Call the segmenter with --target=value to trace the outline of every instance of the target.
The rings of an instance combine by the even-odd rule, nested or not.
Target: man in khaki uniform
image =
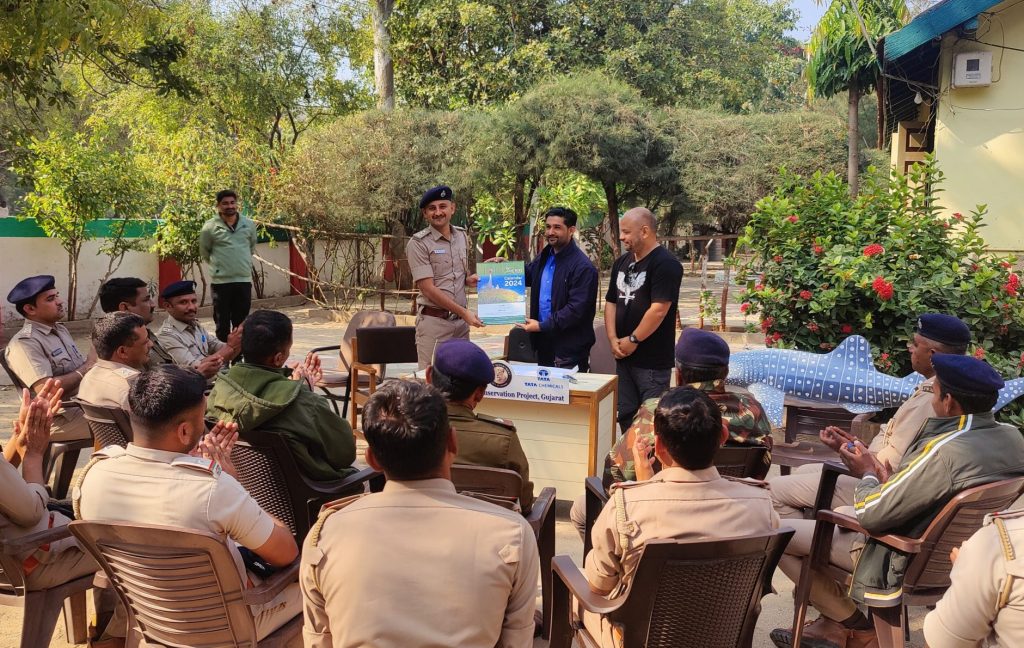
[[[447,339],[458,338],[469,339],[469,326],[482,327],[484,323],[467,307],[466,286],[476,286],[480,276],[468,272],[468,238],[465,229],[452,225],[450,221],[455,211],[454,194],[448,186],[437,186],[424,193],[419,204],[420,210],[429,226],[413,235],[407,246],[407,257],[413,280],[419,292],[419,311],[416,321],[416,338],[419,368],[424,369],[430,364],[436,344]]]
[[[155,304],[147,283],[141,279],[133,277],[111,278],[100,286],[99,294],[99,302],[104,313],[129,312],[138,315],[143,319],[151,346],[148,363],[145,369],[151,369],[161,364],[171,364],[175,362],[170,354],[163,348],[155,334],[148,328],[154,318]]]
[[[924,423],[935,414],[932,404],[935,375],[931,360],[933,353],[964,354],[971,339],[969,328],[960,320],[950,315],[930,313],[919,316],[917,327],[908,345],[911,357],[912,368],[926,378],[916,389],[909,399],[900,406],[894,416],[871,442],[868,449],[882,463],[894,467],[899,465],[905,452],[913,442]],[[781,518],[799,519],[804,517],[804,509],[813,508],[821,476],[821,464],[811,464],[797,468],[792,475],[776,477],[770,480],[772,499]],[[837,483],[832,508],[853,505],[853,492],[859,480],[843,475]],[[834,450],[853,439],[836,428],[831,427],[822,433],[822,440]]]
[[[404,648],[412,646],[458,646],[462,648],[525,648],[533,646],[535,601],[539,571],[539,556],[533,532],[521,514],[457,493],[449,477],[457,449],[456,437],[449,424],[443,397],[433,388],[417,381],[390,381],[372,395],[363,412],[363,429],[367,442],[366,461],[388,477],[383,492],[340,500],[325,507],[303,545],[300,576],[303,594],[305,648]]]
[[[1024,645],[1024,537],[1024,509],[992,514],[987,517],[984,526],[950,555],[954,562],[951,574],[952,584],[933,610],[925,618],[924,635],[929,648],[974,648],[983,644],[1011,648]]]
[[[78,395],[81,400],[100,407],[117,408],[129,412],[128,396],[131,386],[148,362],[150,345],[144,321],[140,316],[125,312],[116,312],[97,321],[92,335],[92,342],[99,359],[83,380]]]
[[[12,337],[5,350],[6,359],[11,369],[23,383],[37,393],[48,378],[59,379],[65,400],[76,395],[81,381],[95,363],[95,357],[86,358],[81,354],[68,330],[60,321],[64,316],[64,305],[55,287],[55,278],[49,274],[25,278],[13,288],[7,298],[26,319],[22,329]],[[51,437],[53,441],[78,440],[91,438],[88,425],[79,407],[67,407],[54,416]]]
[[[585,557],[585,573],[592,591],[614,598],[624,591],[636,567],[640,552],[636,550],[649,540],[668,539],[698,541],[770,532],[779,526],[779,519],[772,507],[770,497],[762,482],[722,478],[712,463],[716,450],[730,437],[718,406],[703,392],[692,387],[676,387],[661,397],[655,416],[655,433],[653,449],[642,436],[634,449],[635,462],[649,464],[657,457],[663,468],[650,481],[613,484],[610,500],[598,516],[592,531],[593,550]],[[602,646],[619,646],[609,624],[601,616],[584,614],[584,623],[594,637],[601,637]],[[628,538],[628,549],[624,551],[620,543],[621,534]]]
[[[220,423],[207,434],[204,419],[206,382],[196,372],[172,365],[164,365],[139,376],[130,392],[130,409],[134,440],[125,448],[111,446],[93,454],[93,460],[80,475],[72,493],[77,518],[88,520],[114,520],[135,523],[166,525],[216,533],[224,539],[234,558],[244,582],[256,578],[247,573],[235,543],[246,547],[273,567],[287,566],[299,553],[290,531],[261,508],[232,475],[234,469],[230,461],[231,436],[238,434],[235,425]],[[252,607],[259,639],[264,637],[299,614],[301,602],[297,583],[266,604]],[[190,456],[205,433],[202,444],[204,457]]]
[[[212,379],[225,363],[229,362],[239,354],[241,346],[241,327],[237,327],[229,335],[226,343],[207,333],[198,320],[198,302],[195,292],[195,281],[180,281],[168,285],[161,293],[161,302],[168,315],[157,335],[158,339],[177,365],[194,368],[207,379]]]
[[[519,502],[523,513],[528,515],[533,503],[533,485],[529,478],[529,466],[514,424],[508,421],[474,412],[475,407],[482,401],[488,384],[494,381],[494,369],[491,361],[483,350],[468,340],[448,340],[438,345],[433,364],[427,368],[426,377],[428,382],[437,388],[445,398],[450,423],[455,430],[458,442],[458,452],[454,463],[509,469],[519,473],[523,483]]]

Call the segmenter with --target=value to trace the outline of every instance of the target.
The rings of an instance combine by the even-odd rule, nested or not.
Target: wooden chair
[[[523,362],[528,363],[538,363],[537,354],[533,344],[532,334],[520,328],[513,327],[505,337],[504,342],[504,358],[509,361]]]
[[[138,646],[140,637],[149,645],[184,646],[213,646],[282,648],[301,632],[302,615],[297,616],[258,642],[254,616],[249,606],[267,603],[298,579],[299,560],[275,573],[257,587],[246,589],[233,558],[223,540],[215,534],[171,527],[113,522],[74,521],[68,526],[80,543],[98,562],[128,612],[129,646]]]
[[[364,483],[369,481],[374,491],[383,487],[383,475],[369,468],[362,469],[342,479],[328,482],[312,481],[302,474],[284,438],[268,429],[257,429],[246,432],[235,444],[232,450],[232,461],[235,465],[239,481],[263,509],[286,524],[300,545],[316,520],[322,505],[344,496],[362,492]]]
[[[357,429],[358,417],[362,407],[385,377],[386,365],[396,363],[416,363],[418,359],[414,326],[389,326],[387,327],[362,327],[358,329],[352,343],[352,350],[355,361],[351,364],[350,391],[350,422],[353,430]],[[363,374],[369,377],[365,387],[360,386]]]
[[[27,590],[26,577],[20,556],[44,544],[66,538],[72,535],[67,527],[57,527],[25,536],[18,539],[0,541],[0,605],[22,607],[24,611],[19,648],[36,648],[49,645],[61,610],[65,613],[66,636],[69,643],[84,644],[87,638],[86,605],[86,591],[92,587],[93,575],[89,574],[48,589],[31,591]]]
[[[94,449],[100,449],[112,445],[124,447],[134,438],[128,413],[119,408],[110,408],[97,406],[76,398],[78,405],[82,408],[92,434]]]
[[[592,592],[584,575],[568,555],[553,558],[553,609],[550,648],[570,648],[574,639],[584,648],[599,647],[601,638],[591,636],[573,612],[576,601],[586,611],[602,615],[621,632],[625,647],[704,648],[727,648],[750,647],[763,596],[771,591],[771,580],[778,562],[794,531],[785,527],[768,534],[699,542],[682,542],[671,540],[654,540],[644,544],[638,566],[624,593],[612,600]]]
[[[352,315],[339,344],[314,348],[311,353],[317,354],[329,351],[338,351],[339,361],[337,369],[324,368],[322,380],[316,385],[331,402],[336,412],[342,417],[346,417],[351,387],[349,379],[354,358],[352,344],[358,328],[372,326],[393,327],[397,321],[392,313],[382,311],[360,311]],[[333,389],[345,389],[343,394],[333,393]],[[343,403],[342,410],[338,410],[338,401]],[[368,382],[369,376],[364,379]]]
[[[69,489],[81,450],[89,449],[91,445],[91,440],[82,439],[78,440],[51,440],[44,458],[44,475],[48,482],[55,473],[51,490],[53,497],[57,499],[62,499],[66,497]],[[4,352],[0,351],[0,364],[3,368],[19,393],[24,389],[29,388],[17,375],[10,366]],[[63,408],[75,408],[79,405],[74,400],[67,400],[62,403]]]
[[[555,550],[555,510],[556,490],[552,487],[545,487],[536,498],[529,514],[525,516],[536,536],[541,564],[542,582],[542,635],[545,639],[549,636],[551,615],[551,589],[550,566]],[[516,471],[498,468],[457,464],[452,466],[452,480],[459,493],[467,491],[506,498],[510,501],[518,499],[522,491],[522,479]]]
[[[792,468],[811,463],[821,463],[838,459],[838,455],[820,442],[819,431],[828,426],[834,426],[851,433],[864,428],[872,414],[856,415],[842,408],[822,408],[791,405],[787,405],[785,409],[784,430],[785,443],[775,445],[772,450],[772,462],[780,467],[780,474],[789,475]],[[866,445],[871,439],[863,439]]]
[[[1024,476],[978,486],[964,490],[947,503],[918,539],[893,534],[873,535],[862,528],[856,518],[834,512],[830,507],[838,476],[849,473],[843,465],[825,463],[816,500],[816,523],[809,556],[805,557],[798,585],[794,595],[795,601],[793,646],[800,645],[809,599],[812,570],[816,570],[841,583],[850,584],[851,574],[831,564],[829,559],[835,527],[860,533],[887,546],[911,556],[903,581],[902,600],[893,607],[870,607],[880,648],[904,646],[907,639],[907,606],[933,605],[940,599],[950,584],[949,574],[952,566],[949,557],[952,548],[957,547],[981,527],[985,515],[1008,508],[1024,491]]]
[[[594,323],[595,342],[590,352],[590,373],[616,375],[616,363],[605,329],[605,325],[603,320],[599,319]]]

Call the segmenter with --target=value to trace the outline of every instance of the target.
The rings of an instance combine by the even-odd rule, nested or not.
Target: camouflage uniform
[[[764,445],[771,434],[770,424],[760,404],[751,395],[725,391],[724,379],[688,385],[706,393],[721,408],[723,419],[729,427],[730,438],[725,445],[734,446]],[[606,489],[612,482],[632,481],[636,479],[632,449],[638,434],[647,435],[653,446],[654,430],[654,416],[660,397],[647,399],[638,411],[631,425],[606,458],[603,479]],[[753,476],[761,480],[770,468],[770,453],[766,458],[763,474]],[[655,473],[661,469],[660,463],[655,458],[654,465]]]

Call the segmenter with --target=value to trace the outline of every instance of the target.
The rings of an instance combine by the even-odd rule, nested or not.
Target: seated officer
[[[7,298],[26,319],[22,329],[12,337],[5,350],[6,359],[11,369],[22,382],[37,394],[48,378],[59,380],[65,400],[76,395],[81,381],[95,363],[95,356],[87,358],[81,354],[68,330],[60,321],[64,316],[64,305],[56,289],[54,276],[41,275],[24,279],[13,288]],[[59,411],[53,418],[51,439],[56,442],[91,438],[88,425],[80,408],[70,407]]]
[[[860,480],[855,489],[853,510],[841,506],[838,511],[855,515],[860,525],[873,535],[890,533],[918,538],[942,507],[960,491],[983,484],[1024,475],[1024,439],[1016,427],[996,422],[991,411],[1005,382],[989,364],[972,357],[949,354],[933,354],[932,361],[936,376],[932,404],[937,416],[928,419],[893,474],[859,441],[849,442],[838,449],[851,474]],[[830,562],[853,573],[853,583],[849,589],[819,573],[812,574],[810,601],[822,615],[804,629],[804,637],[822,646],[873,646],[877,640],[870,621],[857,609],[857,602],[885,599],[897,605],[908,556],[853,533],[836,529]],[[785,521],[796,530],[779,565],[792,581],[797,583],[804,558],[809,552],[815,521],[795,519]],[[770,634],[777,646],[791,646],[793,633],[786,629],[776,629]],[[860,552],[856,561],[850,552]]]
[[[240,351],[241,326],[231,332],[226,343],[208,334],[198,321],[198,302],[195,292],[195,281],[180,281],[168,285],[160,294],[161,304],[168,314],[157,335],[158,340],[177,365],[194,368],[207,379],[212,379],[224,364],[236,357]]]
[[[355,439],[349,423],[337,415],[323,397],[311,391],[310,386],[318,381],[319,361],[315,355],[308,356],[304,365],[285,367],[293,342],[291,320],[282,313],[270,310],[257,310],[246,318],[241,341],[243,362],[234,364],[227,373],[219,375],[208,398],[207,413],[209,417],[236,423],[242,440],[253,429],[264,428],[285,438],[300,469],[308,479],[323,481],[339,479],[352,472],[351,464],[355,459]]]
[[[235,471],[230,461],[230,446],[236,431],[233,425],[220,423],[207,434],[204,419],[206,382],[197,372],[172,365],[162,365],[139,376],[130,393],[130,412],[134,438],[125,449],[113,445],[97,452],[79,477],[72,496],[77,519],[108,520],[171,526],[215,533],[223,537],[234,558],[245,583],[248,576],[235,543],[243,545],[273,567],[285,567],[297,557],[298,549],[289,529],[265,512],[231,474]],[[264,637],[299,614],[301,599],[297,584],[291,585],[268,603],[253,607],[258,638]],[[202,443],[203,457],[192,456],[205,433]]]
[[[129,412],[128,397],[131,385],[145,367],[149,358],[150,344],[143,318],[137,315],[124,312],[117,312],[95,321],[92,340],[98,359],[92,370],[83,378],[78,394],[79,398],[87,403],[102,407],[117,408]]]
[[[958,549],[954,548],[950,556],[953,561],[950,587],[924,621],[924,635],[929,648],[973,648],[983,645],[1011,648],[1024,645],[1024,554],[1024,510],[1010,510],[987,516],[984,525]]]
[[[719,408],[730,434],[724,445],[738,447],[762,445],[771,447],[770,424],[757,400],[749,394],[726,391],[725,385],[730,355],[729,346],[722,338],[714,333],[696,328],[686,328],[681,334],[674,349],[677,384],[691,386],[706,393]],[[654,441],[654,416],[660,398],[652,398],[643,403],[630,426],[605,458],[604,481],[606,487],[614,482],[647,480],[661,468],[657,461],[644,465],[638,471],[632,455],[639,439],[649,449]],[[570,514],[570,519],[581,535],[585,532],[585,498],[581,495],[573,504]],[[761,471],[751,476],[762,479],[770,467],[770,455],[765,457]]]
[[[129,312],[141,316],[147,328],[147,334],[152,345],[146,369],[150,369],[160,364],[169,364],[174,362],[171,356],[162,346],[153,332],[148,328],[154,319],[155,305],[147,283],[141,279],[133,277],[121,277],[110,279],[102,284],[98,294],[100,305],[104,313],[123,312]]]
[[[867,449],[883,464],[897,466],[927,419],[935,416],[932,399],[935,372],[931,360],[933,353],[964,354],[972,337],[967,326],[955,316],[928,312],[920,316],[914,333],[908,345],[913,370],[925,377],[907,401],[901,404],[893,417],[872,440]],[[792,474],[777,476],[770,480],[772,497],[780,517],[802,519],[806,509],[813,508],[821,476],[821,463],[797,467]],[[852,477],[843,476],[838,479],[832,507],[853,505],[853,493],[859,480]],[[838,428],[830,426],[821,432],[821,441],[837,452],[840,445],[853,441],[854,437],[843,432]]]
[[[494,380],[494,370],[492,362],[481,348],[468,340],[454,339],[442,342],[437,346],[433,364],[426,369],[426,379],[445,396],[449,420],[455,429],[458,440],[458,453],[454,463],[509,469],[519,473],[522,478],[521,508],[524,514],[528,514],[533,504],[533,485],[529,478],[529,465],[513,423],[473,412],[482,399],[488,384]]]
[[[443,398],[435,389],[420,382],[395,380],[385,384],[371,396],[363,411],[363,431],[368,444],[366,460],[374,469],[383,471],[388,479],[383,492],[343,499],[326,506],[303,546],[300,575],[304,604],[304,638],[306,648],[449,646],[464,648],[527,648],[533,646],[535,600],[539,570],[539,556],[533,532],[521,514],[457,493],[449,477],[458,448],[454,430],[450,427]]]
[[[630,484],[620,483],[612,485],[611,498],[597,518],[592,533],[593,550],[585,557],[585,574],[593,592],[614,598],[623,592],[639,558],[639,548],[648,540],[669,539],[697,541],[769,532],[779,525],[764,483],[721,477],[712,462],[716,452],[729,436],[718,404],[702,391],[688,386],[671,389],[658,402],[654,417],[653,457],[638,453],[637,461],[650,463],[656,458],[663,468],[649,480]],[[606,622],[594,615],[587,614],[583,621],[594,637],[602,637],[603,646],[617,645]],[[621,538],[628,538],[628,547],[622,547]]]

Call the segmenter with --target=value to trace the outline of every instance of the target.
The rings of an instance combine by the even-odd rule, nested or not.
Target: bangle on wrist
[[[84,373],[76,369],[74,372],[79,375],[80,379],[84,379]]]

